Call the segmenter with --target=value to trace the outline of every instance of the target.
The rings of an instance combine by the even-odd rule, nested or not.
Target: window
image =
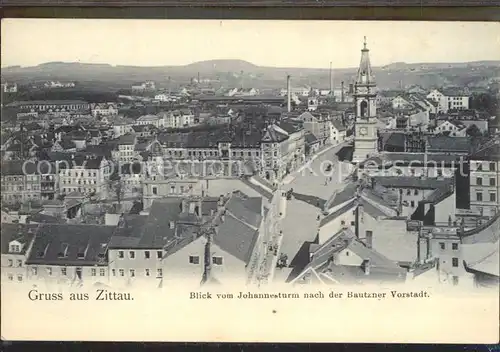
[[[150,269],[145,269],[145,274],[146,276],[150,276]]]
[[[223,263],[223,258],[221,257],[213,257],[212,260],[213,264],[218,265],[222,265]]]
[[[189,263],[192,264],[199,264],[199,256],[189,256]]]
[[[454,250],[458,250],[458,243],[453,243],[452,246],[453,251]]]
[[[121,277],[122,276],[123,278],[124,274],[125,276],[124,269],[119,269],[119,273]]]
[[[452,258],[452,266],[454,267],[458,267],[458,258]]]
[[[416,190],[415,188],[414,195],[418,195],[419,194],[419,190],[417,189]]]
[[[476,197],[477,201],[483,201],[482,192],[476,192]]]
[[[134,251],[130,251],[129,254],[130,259],[135,259],[135,252]]]
[[[445,250],[445,243],[443,242],[441,242],[439,243],[440,247],[441,250]]]
[[[62,268],[61,269],[61,275],[66,276],[67,274],[67,269],[68,268],[64,267]]]
[[[135,277],[135,270],[134,269],[130,269],[130,275],[131,277]]]
[[[482,178],[481,177],[477,177],[476,180],[476,184],[478,185],[482,185]]]
[[[13,261],[14,260],[10,259],[8,261],[8,266],[11,267],[13,266]]]
[[[495,178],[490,178],[489,183],[490,186],[495,186]]]
[[[345,221],[343,219],[341,222],[341,225],[345,225]]]
[[[157,269],[157,277],[160,278],[162,277],[162,269],[160,268],[161,269]]]
[[[146,251],[144,252],[145,258],[146,259],[150,259],[150,251]]]
[[[115,276],[116,276],[116,269],[112,269],[112,275]]]
[[[157,259],[162,259],[163,255],[162,251],[157,251]]]
[[[494,162],[490,162],[490,166],[489,167],[490,171],[496,171],[496,164]]]
[[[406,194],[407,195],[411,195],[411,189],[407,189]]]
[[[157,187],[153,187],[152,189],[152,193],[155,195],[157,195],[158,194],[157,189]]]
[[[102,268],[100,270],[100,276],[105,276],[105,270],[106,269]]]
[[[23,276],[20,274],[21,275],[17,275],[17,278],[20,283],[23,279]]]
[[[13,281],[13,274],[8,274],[8,277],[9,281]]]
[[[351,226],[355,226],[355,221],[352,221],[350,222]]]
[[[491,202],[496,202],[496,194],[494,193],[490,193],[489,196]]]
[[[124,251],[119,251],[118,254],[118,258],[123,259],[124,257]]]
[[[412,200],[410,203],[410,204],[412,208],[415,207],[415,202]]]
[[[458,285],[459,281],[459,277],[457,276],[453,276],[452,281],[454,286]]]
[[[96,274],[96,270],[97,269],[93,268],[91,270],[91,276],[96,276],[97,272]]]
[[[22,261],[23,260],[17,260],[17,267],[22,267],[22,263],[23,265]]]
[[[52,276],[52,268],[48,267],[47,270],[47,272],[48,276]]]

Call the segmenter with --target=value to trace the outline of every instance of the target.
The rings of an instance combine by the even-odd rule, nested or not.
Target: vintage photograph
[[[18,290],[25,301],[58,301],[66,291],[81,299],[91,290],[95,300],[132,301],[131,289],[167,293],[180,287],[191,290],[189,300],[208,299],[211,291],[237,287],[224,295],[231,299],[302,299],[295,290],[322,288],[329,292],[350,286],[343,298],[385,298],[363,287],[395,288],[386,294],[395,298],[425,298],[430,288],[452,292],[486,292],[498,296],[499,284],[500,191],[500,60],[498,23],[462,22],[262,21],[6,19],[2,21],[1,114],[1,291]],[[271,294],[268,290],[276,285],[282,288]]]

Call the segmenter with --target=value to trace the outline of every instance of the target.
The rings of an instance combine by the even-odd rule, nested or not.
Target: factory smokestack
[[[330,77],[329,75],[330,81],[330,95],[333,96],[333,84],[332,67],[332,62],[330,62],[330,73],[329,71]]]
[[[344,81],[342,81],[341,84],[341,102],[344,102]]]
[[[290,113],[291,111],[291,85],[290,80],[291,82],[291,76],[289,75],[287,75],[287,112]]]

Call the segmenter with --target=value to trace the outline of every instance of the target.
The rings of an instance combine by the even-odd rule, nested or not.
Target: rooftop
[[[92,225],[47,224],[42,224],[37,230],[32,249],[27,260],[27,264],[56,265],[105,265],[107,247],[115,228],[114,226]]]

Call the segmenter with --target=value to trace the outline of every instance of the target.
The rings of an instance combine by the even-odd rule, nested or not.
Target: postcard
[[[497,343],[499,339],[500,137],[499,117],[500,64],[499,23],[461,22],[170,20],[6,19],[2,20],[1,117],[1,336],[6,340],[281,342]]]

